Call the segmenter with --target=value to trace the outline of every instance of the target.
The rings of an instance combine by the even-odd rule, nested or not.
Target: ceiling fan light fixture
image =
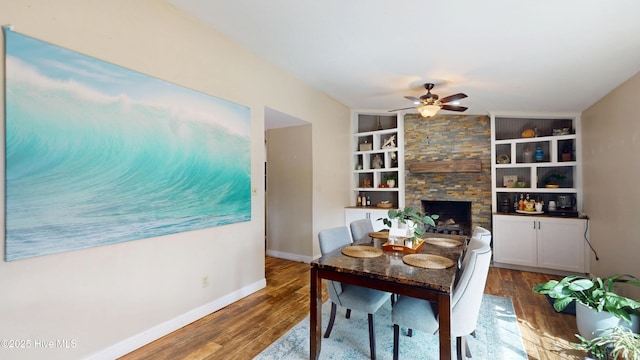
[[[437,112],[441,109],[440,106],[436,105],[425,105],[423,106],[422,106],[417,109],[423,118],[424,117],[430,117],[436,115]]]

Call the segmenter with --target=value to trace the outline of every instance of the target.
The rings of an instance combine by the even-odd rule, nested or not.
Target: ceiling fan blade
[[[398,111],[411,109],[415,109],[415,107],[405,107],[407,108],[402,108],[398,109],[388,110],[388,112],[393,112]]]
[[[448,105],[444,104],[446,105],[441,105],[441,109],[443,110],[456,111],[462,112],[467,110],[468,109],[467,107],[451,105]]]
[[[457,93],[443,98],[441,99],[440,100],[441,103],[447,103],[453,101],[459,100],[467,97],[467,95],[463,93]]]
[[[417,105],[421,103],[420,99],[417,98],[412,96],[405,96],[405,98],[411,101],[415,104]]]

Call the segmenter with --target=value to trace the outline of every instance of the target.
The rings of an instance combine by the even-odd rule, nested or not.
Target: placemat
[[[424,242],[434,245],[444,247],[456,247],[462,245],[462,242],[459,241],[454,239],[444,238],[427,238],[423,240],[426,241]]]
[[[359,258],[371,258],[380,256],[384,253],[381,249],[370,246],[353,245],[355,246],[349,246],[342,249],[342,252],[344,255]]]
[[[454,265],[454,261],[450,259],[438,255],[426,254],[410,254],[403,257],[403,262],[409,265],[429,269],[443,269],[448,268]]]
[[[368,235],[372,238],[383,239],[388,239],[389,235],[389,232],[387,231],[380,231],[376,232],[372,232]]]

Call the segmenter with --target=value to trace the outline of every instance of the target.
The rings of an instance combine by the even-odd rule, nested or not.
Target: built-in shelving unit
[[[492,191],[494,265],[527,269],[535,271],[585,273],[589,268],[589,255],[586,241],[588,230],[585,218],[578,216],[582,206],[580,123],[580,114],[545,114],[491,113]],[[528,213],[517,212],[515,199],[523,195],[544,203],[542,212]],[[549,201],[556,202],[556,210],[549,212]]]
[[[567,195],[576,200],[571,209],[576,211],[581,208],[581,183],[580,168],[579,115],[574,114],[558,115],[502,115],[492,114],[492,200],[494,212],[505,212],[501,206],[508,202],[512,211],[515,195],[529,194],[532,199],[538,199],[547,204],[551,201],[557,201],[558,195]],[[529,130],[534,133],[534,137],[522,137],[523,133]],[[518,178],[515,185],[509,184],[509,180],[514,177]]]
[[[386,113],[376,113],[354,112],[352,125],[353,135],[352,144],[353,148],[352,161],[352,207],[357,205],[356,197],[360,194],[370,198],[371,208],[383,201],[388,201],[395,207],[404,206],[404,181],[403,122],[399,115]],[[392,187],[387,185],[387,178],[393,178],[395,183]]]
[[[347,226],[351,221],[361,218],[371,218],[376,228],[375,222],[378,217],[386,215],[387,210],[377,207],[378,203],[387,202],[394,208],[404,208],[404,134],[403,119],[401,114],[392,114],[380,111],[352,111],[352,129],[351,194],[351,202],[347,207],[345,214],[345,222]],[[370,205],[358,204],[357,198],[363,196],[369,201]],[[391,178],[394,182],[388,182]]]

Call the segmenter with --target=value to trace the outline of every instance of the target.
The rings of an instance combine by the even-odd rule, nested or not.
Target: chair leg
[[[408,330],[408,337],[412,337],[413,333],[412,329],[410,327]]]
[[[347,309],[346,312],[345,318],[346,317],[348,320],[350,317],[351,313],[351,309]]]
[[[370,350],[371,360],[375,360],[376,358],[376,345],[375,341],[374,324],[374,318],[373,314],[368,314],[369,332]]]
[[[464,342],[465,346],[466,357],[468,358],[472,358],[472,355],[469,346],[469,344],[465,336],[465,338]]]
[[[331,310],[330,317],[326,331],[325,330],[324,338],[329,338],[331,332],[333,327],[336,315],[337,306],[336,304],[332,302],[331,305]]]
[[[472,358],[472,357],[468,343],[466,339],[466,335],[461,337],[456,337],[456,346],[457,358],[458,360],[462,360],[468,358]],[[464,349],[464,356],[462,355],[463,353],[463,347]]]
[[[390,298],[391,300],[391,302],[392,308],[395,304],[395,294],[391,294]]]
[[[400,329],[399,325],[395,324],[394,325],[394,331],[393,350],[393,360],[398,360],[399,346],[399,335]]]

